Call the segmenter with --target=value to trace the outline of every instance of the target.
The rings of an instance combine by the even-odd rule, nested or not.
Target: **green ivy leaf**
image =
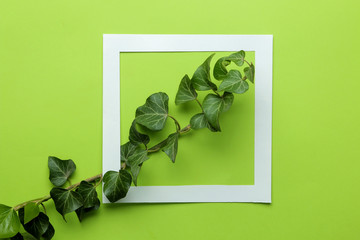
[[[249,88],[249,86],[247,82],[243,80],[242,79],[241,73],[237,70],[230,70],[229,72],[222,82],[219,87],[219,91],[225,91],[240,94],[246,92]]]
[[[221,131],[220,125],[219,122],[219,116],[221,112],[227,111],[230,107],[233,101],[233,95],[234,94],[225,92],[223,96],[223,97],[213,94],[208,94],[205,98],[203,102],[203,107],[205,116],[208,121],[215,131]]]
[[[92,184],[85,181],[82,181],[79,186],[76,190],[76,192],[80,194],[83,200],[83,206],[75,211],[78,217],[79,221],[82,221],[84,214],[93,210],[97,210],[100,206],[100,201],[97,195],[96,187]]]
[[[72,212],[78,209],[83,206],[83,200],[80,194],[74,191],[69,190],[61,188],[55,187],[50,192],[51,197],[53,200],[55,204],[56,209],[63,217],[66,222],[65,215],[66,214]]]
[[[211,89],[216,90],[217,88],[215,84],[211,82],[210,75],[210,64],[212,57],[213,59],[214,53],[207,58],[203,64],[198,67],[193,76],[191,80],[192,84],[195,89],[200,91],[209,90]]]
[[[55,233],[55,230],[51,223],[49,221],[49,225],[48,228],[44,234],[43,233],[42,237],[44,240],[48,240],[52,239]]]
[[[248,79],[253,83],[254,83],[255,72],[255,68],[253,64],[251,62],[250,67],[248,67],[244,68],[244,71],[245,75],[247,78]]]
[[[129,131],[129,140],[133,143],[138,145],[139,144],[143,144],[145,145],[149,143],[150,139],[148,135],[144,134],[141,133],[137,131],[136,126],[136,121],[135,119],[132,123],[132,124]]]
[[[127,162],[129,157],[135,152],[138,147],[139,149],[138,145],[136,145],[130,142],[126,142],[128,143],[121,145],[121,162],[125,162],[125,163]]]
[[[167,139],[166,144],[163,148],[162,151],[167,154],[173,163],[175,163],[175,161],[178,149],[178,140],[179,134],[177,131],[176,133],[170,134]]]
[[[19,215],[20,221],[23,225],[24,229],[34,237],[37,239],[39,239],[43,236],[42,235],[46,233],[50,224],[49,219],[47,215],[41,212],[38,214],[39,215],[27,223],[25,223],[25,217],[26,213],[23,207],[19,211]]]
[[[59,187],[65,184],[68,179],[73,173],[76,169],[76,167],[75,163],[71,160],[62,160],[56,157],[50,156],[49,155],[48,162],[48,166],[50,171],[50,175],[49,178],[52,183],[53,184],[58,187]]]
[[[120,199],[125,197],[130,187],[132,180],[131,174],[129,173],[125,170],[121,170],[118,172],[114,171],[110,171],[106,172],[103,178],[104,186],[104,193],[110,202],[115,202],[119,200]]]
[[[0,238],[9,238],[15,236],[19,231],[20,227],[20,223],[19,218],[15,210],[11,207],[1,204],[0,205]]]
[[[200,129],[207,127],[208,122],[204,114],[205,113],[198,113],[191,118],[190,122],[191,128],[195,130]]]
[[[242,49],[241,51],[234,53],[227,57],[227,60],[229,60],[233,62],[238,66],[242,66],[244,64],[245,54],[245,53]]]
[[[197,96],[197,93],[195,89],[192,85],[190,78],[189,79],[188,75],[185,75],[182,79],[178,89],[178,91],[176,95],[175,104],[177,105],[190,101],[195,100]]]
[[[223,57],[219,59],[218,60],[215,64],[213,72],[215,79],[220,80],[221,80],[225,78],[228,72],[226,68],[231,62],[232,61],[227,60],[227,57]]]
[[[141,149],[142,148],[137,148],[133,153],[133,154],[129,156],[126,162],[126,165],[130,167],[130,170],[132,175],[132,179],[136,187],[137,185],[137,178],[141,168],[143,162],[149,159],[147,155],[147,150]]]
[[[25,225],[27,223],[38,216],[40,212],[39,207],[38,205],[33,202],[29,202],[31,203],[26,204],[24,208],[24,221]]]
[[[223,103],[223,107],[222,112],[225,112],[229,110],[232,104],[234,99],[234,95],[233,94],[228,92],[224,92],[223,97],[222,95]]]
[[[137,108],[136,113],[136,122],[146,127],[151,130],[156,131],[163,129],[165,125],[168,115],[168,103],[169,99],[166,93],[160,92],[151,95],[147,99],[145,104]]]

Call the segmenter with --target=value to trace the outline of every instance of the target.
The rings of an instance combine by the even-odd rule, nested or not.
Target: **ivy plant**
[[[70,179],[76,169],[76,165],[71,159],[63,160],[53,156],[48,157],[49,179],[54,186],[49,194],[43,197],[27,201],[12,207],[0,204],[0,238],[7,239],[52,239],[56,231],[49,220],[44,203],[50,199],[54,202],[56,210],[60,213],[65,221],[68,213],[75,212],[80,222],[89,212],[94,211],[100,207],[100,202],[96,189],[103,182],[103,192],[110,202],[115,202],[126,196],[131,185],[137,186],[137,180],[143,164],[148,160],[153,153],[161,151],[165,153],[174,164],[177,156],[179,138],[191,130],[206,128],[213,132],[221,132],[220,115],[230,109],[234,99],[234,94],[244,94],[249,88],[249,82],[254,83],[255,71],[254,64],[245,60],[245,51],[240,51],[218,59],[211,74],[210,64],[215,54],[211,54],[196,70],[191,79],[187,74],[181,79],[174,103],[178,105],[193,101],[199,105],[199,112],[190,118],[188,125],[182,128],[176,118],[169,113],[169,96],[163,92],[158,92],[149,96],[143,105],[137,108],[134,119],[129,130],[129,141],[121,145],[121,169],[117,171],[111,171],[91,177],[72,185]],[[174,131],[169,133],[168,137],[154,146],[149,146],[150,136],[139,131],[137,125],[142,126],[153,132],[163,130],[168,119],[173,120],[175,127]],[[201,102],[198,98],[198,91],[210,91]],[[247,64],[242,74],[239,67]],[[234,63],[234,69],[228,69],[231,63]],[[218,84],[213,81],[212,74]]]

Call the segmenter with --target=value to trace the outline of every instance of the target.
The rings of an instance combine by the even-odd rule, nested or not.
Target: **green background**
[[[151,1],[25,1],[1,0],[0,6],[0,203],[11,205],[47,194],[51,187],[48,177],[47,155],[75,159],[78,168],[74,181],[101,172],[102,113],[102,33],[181,34],[274,34],[273,111],[272,204],[230,203],[174,204],[120,204],[113,206],[103,205],[97,213],[79,223],[74,215],[67,215],[67,225],[56,212],[52,204],[47,204],[50,218],[56,230],[55,239],[309,239],[359,239],[360,195],[359,152],[360,135],[359,118],[360,56],[359,3],[355,1],[264,1]]]

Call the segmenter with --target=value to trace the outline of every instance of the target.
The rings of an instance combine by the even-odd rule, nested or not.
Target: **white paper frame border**
[[[226,51],[233,52],[241,50],[248,51],[255,51],[256,82],[255,87],[255,124],[254,185],[197,185],[175,186],[145,186],[131,187],[126,197],[117,202],[139,203],[152,202],[254,202],[271,203],[271,166],[272,114],[272,73],[273,35],[149,35],[127,34],[103,34],[103,150],[103,174],[110,170],[119,171],[120,165],[120,52],[207,52]],[[103,203],[109,203],[108,199],[103,193]]]

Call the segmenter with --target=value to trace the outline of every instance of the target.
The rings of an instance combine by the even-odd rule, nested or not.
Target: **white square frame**
[[[224,51],[233,52],[241,50],[248,51],[255,51],[256,68],[255,101],[255,124],[254,185],[197,185],[175,186],[145,186],[131,187],[126,197],[117,202],[135,203],[156,202],[250,202],[271,203],[271,161],[272,119],[272,71],[273,35],[151,35],[129,34],[103,34],[103,174],[110,170],[118,171],[120,167],[120,52],[211,52]],[[103,193],[103,203],[109,203],[108,199]]]

